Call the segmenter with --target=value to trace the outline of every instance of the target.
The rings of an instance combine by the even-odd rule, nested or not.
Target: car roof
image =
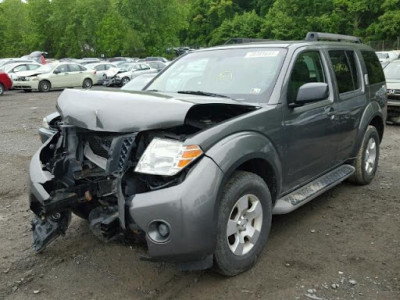
[[[368,50],[372,50],[372,48],[367,45],[360,43],[345,42],[333,41],[314,41],[298,40],[290,41],[272,40],[268,41],[264,40],[247,43],[236,44],[226,45],[222,45],[209,48],[200,49],[192,52],[203,52],[215,50],[237,49],[268,48],[298,48],[306,46],[315,46],[320,48],[329,47],[350,47],[363,49]]]

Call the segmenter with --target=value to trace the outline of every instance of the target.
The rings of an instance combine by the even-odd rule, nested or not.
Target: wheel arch
[[[281,162],[278,152],[271,141],[267,138],[259,133],[255,132],[240,132],[227,137],[219,142],[210,149],[206,154],[209,157],[217,164],[224,174],[218,190],[216,205],[218,205],[225,185],[235,171],[241,170],[251,172],[261,177],[267,185],[270,191],[273,203],[274,204],[280,192],[281,186],[282,171]]]
[[[381,143],[383,136],[384,132],[386,115],[380,105],[376,101],[372,101],[365,109],[360,121],[355,149],[353,151],[353,158],[357,154],[362,143],[365,133],[367,129],[370,125],[374,126],[377,130],[379,135],[380,141]]]

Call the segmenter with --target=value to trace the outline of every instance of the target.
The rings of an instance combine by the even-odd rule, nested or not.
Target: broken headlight
[[[144,152],[139,161],[135,169],[136,172],[140,173],[156,175],[171,176],[175,175],[202,155],[204,153],[198,145],[190,145],[186,146],[181,142],[173,140],[157,138],[154,138]]]

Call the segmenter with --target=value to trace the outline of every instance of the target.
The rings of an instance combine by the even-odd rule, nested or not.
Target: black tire
[[[51,84],[50,82],[46,80],[42,80],[39,84],[38,88],[40,92],[49,92],[51,88]]]
[[[270,192],[267,185],[261,177],[249,172],[236,171],[225,186],[223,192],[219,207],[217,223],[217,238],[216,249],[214,255],[214,264],[216,271],[225,276],[234,276],[251,268],[257,260],[267,241],[271,226],[272,214],[272,202]],[[232,213],[233,215],[241,198],[254,195],[262,209],[262,215],[258,217],[257,221],[260,227],[259,234],[253,246],[249,244],[251,248],[247,253],[239,254],[234,254],[230,247],[233,247],[231,238],[235,239],[238,238],[237,233],[228,236],[228,225],[230,221],[237,222],[232,219]],[[247,222],[246,220],[246,226],[249,224],[254,227],[254,220]],[[245,198],[249,205],[250,205],[250,198]],[[239,221],[235,224],[239,229]],[[244,239],[245,243],[249,242]],[[247,214],[250,211],[246,210]],[[262,222],[260,226],[260,219]]]
[[[93,85],[93,83],[91,79],[89,78],[85,78],[87,79],[84,79],[82,86],[85,89],[90,89]]]
[[[377,168],[379,160],[379,150],[380,140],[379,135],[377,129],[373,126],[368,126],[366,131],[361,145],[353,165],[355,168],[355,172],[349,179],[349,181],[355,184],[362,185],[366,185],[370,183],[373,179],[375,175]],[[373,161],[373,167],[369,163],[367,167],[367,161],[370,157],[369,153],[374,152],[369,149],[369,147],[371,141],[375,143],[375,158],[371,157],[371,161]]]
[[[130,80],[130,78],[128,77],[123,77],[121,81],[121,86],[123,86],[129,82]]]
[[[3,95],[5,89],[3,84],[1,82],[0,84],[0,95]]]

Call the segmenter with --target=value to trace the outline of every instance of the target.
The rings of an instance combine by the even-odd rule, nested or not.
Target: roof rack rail
[[[308,32],[305,39],[307,41],[329,40],[336,41],[345,41],[357,43],[362,43],[360,38],[353,36],[337,34],[328,33],[316,32]]]
[[[251,43],[255,43],[260,42],[269,41],[268,39],[264,39],[250,38],[230,38],[223,44],[226,45],[236,44]]]

